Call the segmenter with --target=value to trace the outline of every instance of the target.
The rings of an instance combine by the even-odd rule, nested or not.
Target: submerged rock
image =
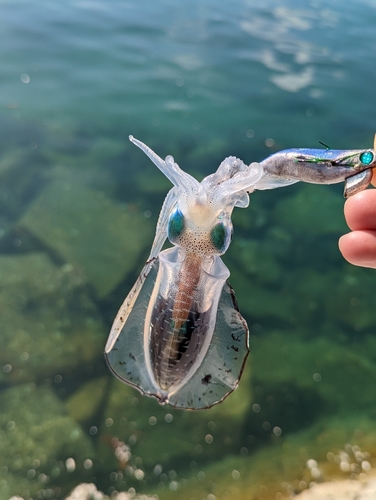
[[[358,332],[368,329],[372,334],[376,325],[376,300],[374,292],[374,286],[375,280],[372,271],[365,269],[361,269],[347,265],[342,273],[338,273],[334,282],[331,288],[331,293],[326,296],[325,304],[328,316],[333,318],[346,327],[349,327]]]
[[[48,161],[46,157],[36,149],[32,150],[28,150],[23,146],[18,149],[12,149],[7,152],[2,152],[0,156],[0,208],[2,215],[13,221],[19,217],[23,212],[28,203],[39,193],[45,182],[45,172]]]
[[[376,479],[370,479],[364,482],[352,480],[338,481],[312,485],[312,488],[301,493],[294,498],[297,500],[374,500],[376,497]]]
[[[314,410],[318,410],[327,413],[351,413],[376,409],[376,403],[371,404],[374,400],[374,383],[376,379],[376,365],[362,353],[357,352],[349,346],[338,344],[324,337],[318,337],[310,341],[298,339],[294,334],[281,331],[272,333],[261,338],[254,338],[252,345],[254,376],[259,386],[264,389],[265,397],[271,392],[277,393],[282,391],[284,386],[295,387],[295,394],[291,394],[291,398],[308,391],[316,395],[316,405],[312,405]],[[286,409],[289,405],[289,399],[280,401],[280,406],[274,408],[273,412],[279,419],[283,419]],[[321,400],[321,408],[316,407]],[[276,421],[273,425],[280,425]]]
[[[67,496],[65,500],[110,500],[110,497],[106,495],[100,491],[98,491],[96,486],[92,483],[82,483],[74,488],[74,490]],[[111,500],[155,500],[156,496],[138,495],[134,493],[136,492],[132,491],[130,492],[117,492],[111,494]]]
[[[236,256],[237,264],[248,276],[250,280],[257,279],[258,283],[263,284],[274,284],[280,282],[282,275],[282,269],[275,257],[260,241],[248,239],[239,239],[232,244],[232,256]]]
[[[168,479],[155,490],[161,500],[172,500],[177,497],[181,500],[190,500],[196,498],[235,500],[261,499],[266,500],[288,500],[292,498],[301,498],[297,494],[303,491],[317,491],[315,484],[336,479],[356,479],[360,483],[359,491],[367,491],[360,486],[374,476],[376,460],[376,436],[373,420],[355,416],[348,418],[323,419],[314,426],[294,434],[275,436],[273,441],[266,447],[253,449],[248,443],[242,447],[238,455],[228,456],[217,462],[200,466],[193,471],[186,471],[174,478],[174,484]],[[331,496],[330,500],[355,500],[354,497]],[[329,500],[325,497],[308,496],[307,500]],[[371,500],[375,498],[359,497],[363,500]],[[302,500],[306,499],[302,493]]]
[[[109,378],[110,377],[106,376],[98,379],[91,380],[87,382],[71,396],[69,398],[66,402],[66,408],[70,416],[77,421],[82,422],[87,420],[95,414],[99,407],[105,396],[105,390],[108,384]]]
[[[132,388],[114,380],[110,388],[100,423],[93,421],[87,425],[97,425],[99,429],[99,454],[102,470],[106,476],[119,469],[125,469],[124,481],[129,485],[139,481],[135,469],[140,468],[145,475],[150,474],[155,482],[162,472],[178,466],[184,468],[192,461],[207,461],[222,457],[240,448],[243,435],[243,422],[252,402],[252,396],[250,384],[250,365],[245,373],[237,390],[229,396],[224,402],[204,411],[183,411],[160,405],[154,400],[141,395]],[[119,458],[124,455],[121,450],[126,447],[126,459]],[[121,479],[118,487],[124,486]]]
[[[343,201],[340,196],[329,189],[320,189],[316,186],[307,184],[302,184],[294,196],[287,197],[277,204],[274,216],[276,222],[284,228],[288,227],[290,231],[300,236],[309,234],[338,233],[346,231],[346,225],[343,218]]]
[[[42,241],[46,248],[50,248],[76,269],[82,271],[95,290],[98,296],[102,298],[112,291],[120,282],[140,264],[140,253],[149,245],[152,238],[152,230],[149,221],[134,207],[123,205],[116,203],[99,191],[89,188],[85,184],[75,181],[73,175],[64,174],[61,179],[52,181],[31,205],[19,223],[20,227],[25,228]]]
[[[64,488],[69,485],[71,472],[75,469],[83,476],[90,476],[90,471],[86,469],[84,463],[94,457],[94,450],[91,442],[81,429],[67,414],[63,404],[50,389],[42,387],[36,388],[35,384],[26,384],[8,389],[0,393],[0,465],[0,498],[8,498],[12,495],[20,495],[25,498],[29,498],[38,493],[40,489],[53,488],[60,484]]]
[[[293,322],[295,318],[296,304],[293,297],[286,293],[284,289],[280,289],[273,287],[263,286],[260,284],[248,274],[246,269],[242,270],[238,268],[231,267],[231,271],[230,282],[234,289],[240,311],[247,321],[250,329],[253,323],[263,324],[265,320],[268,323],[272,322],[285,323],[289,324]]]
[[[101,353],[103,341],[103,326],[96,307],[90,298],[84,279],[68,265],[56,266],[45,253],[32,253],[19,255],[0,255],[0,313],[2,328],[2,347],[0,351],[0,380],[12,382],[31,381],[66,373],[80,365],[91,361]]]

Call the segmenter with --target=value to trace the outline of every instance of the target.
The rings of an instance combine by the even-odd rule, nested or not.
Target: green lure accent
[[[168,226],[168,237],[171,242],[173,242],[178,238],[180,237],[184,230],[185,226],[185,222],[184,217],[181,211],[180,210],[176,210],[172,215],[170,218]]]
[[[374,156],[372,152],[370,151],[365,152],[361,153],[359,158],[362,164],[366,165],[370,165],[373,161],[374,160]]]
[[[342,157],[338,163],[338,160],[331,160],[325,157],[319,158],[321,157],[304,157],[298,158],[294,161],[301,162],[312,163],[316,163],[316,164],[332,162],[334,164],[341,163],[341,164],[356,157],[356,153],[352,153],[352,154]],[[364,163],[366,164],[370,164],[372,160],[368,163]],[[361,153],[363,154],[359,156],[361,156],[367,153]],[[373,153],[367,152],[368,153],[372,154]]]
[[[225,249],[226,237],[226,231],[224,225],[225,224],[219,223],[211,230],[210,235],[212,243],[216,250],[220,252]]]

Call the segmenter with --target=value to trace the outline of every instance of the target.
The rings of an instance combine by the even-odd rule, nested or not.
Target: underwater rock
[[[297,500],[374,500],[376,497],[376,479],[370,479],[364,482],[352,480],[336,481],[313,485],[309,490],[306,490],[294,497]]]
[[[75,420],[79,422],[82,422],[88,419],[94,415],[105,396],[105,390],[109,380],[108,376],[97,379],[91,380],[83,384],[73,395],[69,397],[65,404],[67,410],[70,416]]]
[[[74,489],[70,494],[65,500],[110,500],[110,497],[106,495],[100,491],[98,491],[96,486],[92,483],[82,483],[74,488]],[[130,492],[115,492],[111,494],[111,500],[155,500],[156,496],[138,495],[132,491]]]
[[[145,474],[150,474],[156,479],[155,467],[161,468],[158,474],[167,469],[176,467],[178,462],[181,467],[187,466],[193,460],[209,460],[228,454],[239,448],[242,436],[242,423],[252,403],[252,396],[250,384],[250,365],[242,378],[237,390],[228,397],[224,402],[204,411],[187,411],[177,410],[167,405],[162,406],[152,399],[141,395],[132,388],[114,380],[108,393],[108,398],[104,406],[101,423],[92,422],[99,427],[99,454],[102,469],[109,473],[124,468],[128,475],[125,479],[128,485],[136,467],[142,468]],[[121,446],[127,446],[127,461],[119,459]]]
[[[374,284],[374,277],[369,271],[342,263],[342,268],[329,265],[327,269],[317,269],[309,267],[286,268],[285,272],[281,272],[282,278],[275,285],[263,283],[261,277],[248,277],[246,267],[242,276],[237,269],[231,271],[231,280],[237,294],[241,311],[249,316],[254,321],[271,323],[271,318],[279,318],[281,327],[285,321],[315,335],[318,329],[322,329],[323,322],[329,322],[345,332],[355,334],[365,331],[372,333],[376,324],[376,300],[373,292]],[[269,260],[265,251],[265,262]],[[235,279],[239,281],[240,287]]]
[[[267,323],[276,322],[279,324],[284,323],[290,324],[295,319],[296,304],[293,296],[287,294],[284,289],[280,290],[276,288],[259,285],[256,280],[252,280],[245,270],[241,270],[240,267],[231,266],[231,275],[229,279],[232,286],[233,286],[238,303],[240,311],[247,321],[250,329],[253,323],[262,324],[266,321]]]
[[[25,477],[21,477],[8,471],[7,465],[2,465],[0,468],[0,498],[7,500],[29,500],[29,495],[20,496],[13,493],[21,491],[26,493],[31,491],[33,487],[33,482]]]
[[[75,184],[78,184],[84,188],[93,189],[111,195],[114,188],[113,168],[114,154],[116,159],[118,154],[124,147],[124,145],[114,140],[103,138],[92,139],[87,143],[87,137],[82,140],[71,139],[63,140],[64,143],[52,144],[52,148],[48,153],[48,158],[53,166],[48,172],[46,176],[50,182],[58,181],[63,186],[72,183],[73,178]],[[123,160],[123,176],[124,174],[124,158]],[[108,166],[109,162],[111,165],[110,169]],[[114,148],[111,153],[111,147]]]
[[[25,149],[23,148],[18,149],[12,149],[6,152],[2,152],[0,159],[0,176],[2,176],[13,169],[17,165],[25,161]]]
[[[368,478],[374,477],[376,460],[376,434],[373,420],[354,415],[349,418],[343,415],[339,418],[323,419],[310,428],[293,434],[283,435],[274,434],[274,438],[268,446],[254,448],[246,439],[237,455],[227,456],[215,463],[198,465],[193,471],[186,471],[174,478],[173,482],[168,479],[155,490],[161,500],[172,500],[178,496],[179,500],[189,500],[197,498],[235,500],[261,499],[266,500],[287,500],[293,498],[301,498],[297,494],[310,488],[315,492],[316,483],[341,479],[355,479],[367,484]],[[325,497],[307,497],[311,500],[329,500]],[[356,500],[352,497],[348,498],[337,497],[341,500]],[[329,499],[338,500],[336,495]]]
[[[282,270],[274,255],[270,252],[268,252],[264,245],[260,241],[248,239],[248,240],[239,238],[233,242],[231,250],[231,255],[236,256],[237,264],[242,270],[242,271],[248,275],[250,280],[255,279],[261,284],[274,284],[280,282],[282,275]]]
[[[0,308],[2,344],[0,351],[0,380],[11,382],[31,381],[48,377],[52,375],[62,375],[83,363],[89,362],[99,355],[103,346],[103,326],[96,307],[90,298],[83,277],[68,265],[56,266],[44,252],[16,255],[0,255]]]
[[[64,489],[69,487],[70,475],[75,468],[81,476],[91,477],[91,473],[85,466],[94,456],[94,449],[89,439],[78,425],[67,415],[63,404],[55,395],[51,389],[43,387],[36,388],[35,384],[31,383],[7,389],[0,393],[0,465],[0,498],[9,498],[13,495],[20,495],[29,498],[37,494],[40,489],[53,488],[61,485]]]
[[[66,498],[66,500],[91,500],[95,497],[95,500],[108,500],[109,498],[108,496],[97,490],[96,484],[90,483],[82,483],[75,487],[73,491]]]
[[[343,199],[331,189],[320,189],[316,186],[307,184],[302,184],[294,196],[290,196],[277,203],[274,215],[277,225],[287,228],[292,232],[301,236],[307,234],[339,233],[346,232],[347,228],[343,216]]]
[[[376,298],[374,292],[374,284],[375,286],[374,274],[367,269],[362,269],[346,264],[345,263],[343,272],[336,275],[336,279],[332,280],[331,293],[326,297],[325,304],[328,315],[347,327],[351,327],[356,333],[368,329],[372,334],[376,325]]]
[[[22,213],[25,207],[38,193],[43,186],[45,181],[44,172],[48,161],[43,154],[37,150],[25,149],[24,145],[18,149],[12,149],[2,154],[0,160],[0,208],[2,215],[12,220],[17,219]]]
[[[252,202],[249,207],[245,210],[235,210],[232,215],[232,219],[235,233],[235,242],[239,236],[238,233],[241,229],[245,231],[245,234],[249,234],[251,230],[252,231],[256,230],[261,227],[265,226],[268,222],[268,212],[258,203],[252,199]]]
[[[97,378],[86,383],[79,389],[65,402],[65,406],[70,416],[78,422],[84,422],[94,415],[98,409],[105,396],[105,390],[109,381],[109,376]]]
[[[369,359],[356,351],[350,346],[340,345],[323,337],[317,337],[310,341],[303,341],[294,337],[294,333],[281,331],[272,333],[259,338],[252,337],[251,346],[255,383],[267,391],[280,392],[285,384],[296,388],[296,394],[291,394],[292,398],[305,391],[310,391],[317,394],[317,400],[323,402],[320,411],[350,414],[362,411],[370,412],[376,409],[376,401],[374,393],[374,383],[376,379],[376,365]],[[280,407],[274,409],[275,414],[282,418],[289,404],[287,400],[280,402]],[[277,422],[271,422],[271,426],[280,424]],[[256,395],[254,402],[258,403]]]
[[[136,208],[113,202],[101,192],[89,188],[77,181],[73,176],[51,182],[31,205],[19,223],[20,227],[25,228],[42,241],[46,248],[50,248],[76,269],[82,271],[94,288],[98,297],[103,298],[109,293],[130,273],[140,265],[140,255],[150,243],[152,238],[151,223]]]

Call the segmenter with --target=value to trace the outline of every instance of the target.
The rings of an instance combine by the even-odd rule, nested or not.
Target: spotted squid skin
[[[187,255],[182,265],[180,272],[178,288],[174,303],[173,317],[174,327],[174,332],[179,332],[180,329],[187,320],[192,304],[194,292],[199,283],[201,274],[201,260],[194,255]]]

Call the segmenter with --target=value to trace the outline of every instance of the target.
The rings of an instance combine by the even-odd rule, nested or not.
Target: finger
[[[376,269],[376,231],[354,231],[341,237],[339,241],[339,248],[344,258],[352,264],[363,267],[374,268]]]
[[[351,230],[376,230],[376,190],[368,189],[357,194],[347,200],[345,204],[344,211],[347,224]]]

